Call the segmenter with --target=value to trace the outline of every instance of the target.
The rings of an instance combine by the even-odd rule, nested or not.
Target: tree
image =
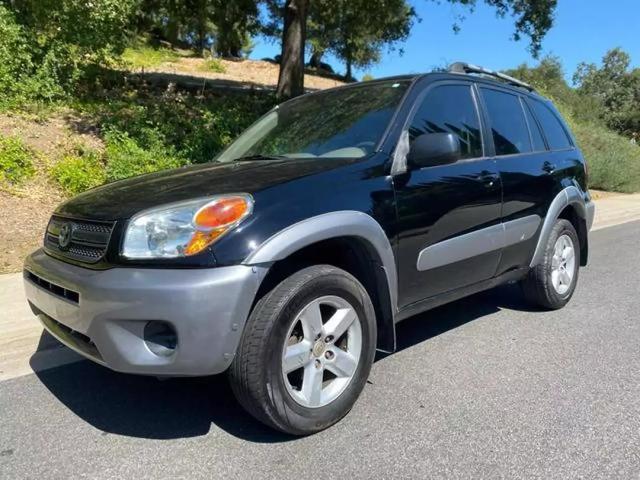
[[[467,8],[472,14],[479,1],[483,1],[487,5],[495,8],[497,16],[501,18],[511,16],[515,22],[515,30],[512,37],[515,41],[519,41],[524,35],[530,39],[529,50],[536,59],[541,49],[542,40],[553,24],[553,17],[557,4],[557,0],[446,0],[451,4],[458,4]],[[455,32],[460,29],[460,24],[464,19],[464,15],[459,15],[454,27]],[[441,0],[428,0],[439,3]]]
[[[250,43],[250,35],[257,30],[257,24],[258,10],[256,1],[252,0],[213,0],[213,7],[212,20],[216,29],[215,36],[215,49],[217,54],[223,57],[241,57],[243,49]]]
[[[223,57],[240,57],[243,51],[250,42],[250,36],[257,31],[258,21],[258,8],[256,0],[144,0],[138,12],[137,31],[142,34],[151,33],[153,37],[167,41],[173,45],[183,45],[194,48],[202,53],[213,46],[217,54]]]
[[[289,98],[301,95],[304,91],[304,57],[306,34],[306,25],[309,0],[286,0],[283,13],[284,25],[282,35],[282,45],[280,69],[276,94],[277,98]]]
[[[561,98],[566,99],[575,93],[567,83],[565,79],[563,67],[559,58],[555,56],[545,56],[540,61],[536,67],[530,67],[526,64],[522,64],[514,69],[506,70],[504,73],[527,83],[555,98]]]
[[[580,63],[573,77],[574,84],[578,87],[578,93],[596,98],[602,107],[600,115],[609,127],[621,133],[630,134],[640,132],[640,114],[637,107],[640,103],[640,69],[630,70],[631,61],[628,54],[620,48],[616,48],[607,52],[602,60],[602,65],[599,69],[595,64]]]
[[[331,52],[346,63],[346,78],[352,78],[352,66],[364,68],[379,61],[383,47],[392,48],[395,43],[406,39],[416,16],[415,11],[405,0],[315,0],[312,4],[309,16],[309,39],[312,49],[312,57],[311,64],[317,66],[325,52]]]
[[[303,93],[303,81],[304,53],[306,45],[306,41],[304,28],[307,22],[308,8],[308,0],[286,0],[284,9],[281,9],[279,0],[267,0],[272,17],[280,13],[284,21],[282,44],[281,66],[278,87],[278,96],[288,96]],[[515,19],[515,31],[513,35],[514,40],[520,40],[523,35],[530,39],[529,47],[533,55],[537,56],[541,48],[541,43],[544,36],[553,24],[553,14],[557,4],[557,0],[447,0],[451,4],[458,4],[468,8],[472,12],[480,1],[496,9],[497,15],[501,17],[510,16]],[[353,1],[359,5],[357,9],[358,15],[367,15],[369,10],[376,11],[379,16],[387,15],[387,2],[382,1],[370,2]],[[366,62],[367,56],[370,62],[372,49],[368,46],[362,50],[363,55],[359,61]],[[347,43],[343,52],[348,58],[352,58],[353,50],[353,44]],[[460,25],[456,23],[453,28],[458,29]],[[376,5],[374,9],[371,4]]]

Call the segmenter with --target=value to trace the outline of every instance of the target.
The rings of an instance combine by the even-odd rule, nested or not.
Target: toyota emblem
[[[66,250],[69,246],[71,240],[73,228],[71,223],[64,223],[60,229],[58,237],[58,245],[61,250]]]

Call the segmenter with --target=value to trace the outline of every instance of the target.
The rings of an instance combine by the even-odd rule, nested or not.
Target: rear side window
[[[550,108],[538,101],[532,99],[531,103],[534,113],[541,125],[548,143],[551,150],[559,150],[571,148],[572,145],[566,132],[556,115],[552,112]]]
[[[470,85],[444,85],[435,88],[429,92],[418,109],[410,124],[409,131],[410,140],[412,141],[421,134],[430,133],[443,133],[448,132],[457,135],[460,141],[462,159],[482,157],[482,144],[479,117],[472,97]]]
[[[481,88],[490,121],[493,139],[497,156],[531,152],[532,150],[530,137],[520,100],[518,96],[496,90]]]
[[[542,151],[546,150],[546,147],[540,128],[529,107],[526,103],[523,104],[527,121],[532,138],[534,151]]]

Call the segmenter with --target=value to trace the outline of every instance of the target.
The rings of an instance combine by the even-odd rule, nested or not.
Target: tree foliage
[[[210,49],[221,57],[241,57],[249,45],[251,36],[258,31],[258,1],[254,0],[143,0],[138,12],[137,31],[142,34],[151,33],[157,39],[166,41],[172,44],[195,48],[201,52]]]
[[[557,4],[557,0],[481,0],[487,5],[494,8],[498,17],[503,18],[509,16],[514,19],[515,27],[513,38],[517,42],[524,36],[530,39],[529,50],[536,59],[542,47],[542,40],[553,24],[553,17]],[[480,0],[446,0],[451,4],[457,4],[467,8],[472,13]],[[458,20],[454,25],[454,30],[459,31],[461,20],[464,20],[464,15],[459,15]],[[438,2],[441,0],[428,0]]]
[[[581,63],[572,78],[582,96],[595,98],[600,105],[600,116],[610,128],[625,134],[640,134],[640,68],[630,69],[631,60],[630,56],[620,48],[616,48],[607,52],[602,59],[602,65],[599,67],[592,63]]]
[[[324,53],[331,52],[346,65],[346,78],[352,78],[352,67],[365,68],[380,61],[382,51],[385,47],[391,48],[397,43],[407,38],[416,16],[415,10],[404,0],[315,0],[311,6],[309,17],[309,41],[312,51],[313,63],[318,63]]]

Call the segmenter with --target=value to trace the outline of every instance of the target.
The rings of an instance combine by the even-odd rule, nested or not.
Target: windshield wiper
[[[290,158],[284,155],[269,155],[258,154],[254,155],[251,155],[238,158],[237,158],[232,161],[240,161],[273,160],[285,159]]]

